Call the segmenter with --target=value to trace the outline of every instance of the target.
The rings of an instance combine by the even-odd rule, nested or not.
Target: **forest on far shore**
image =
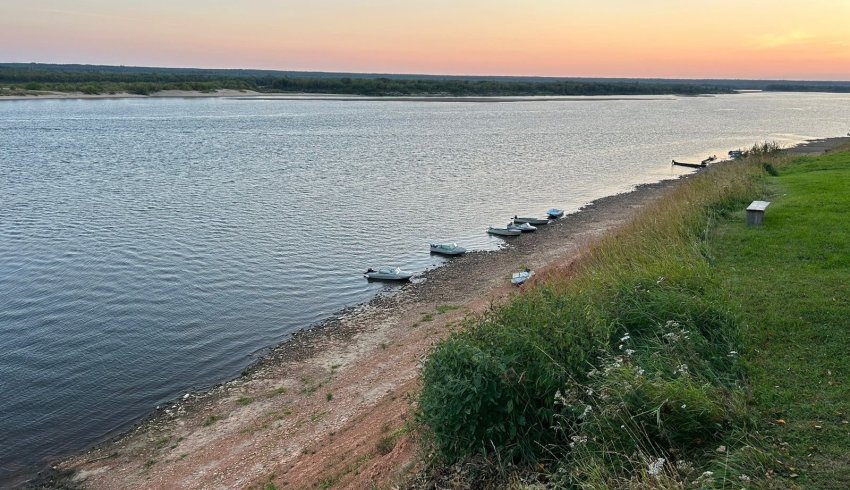
[[[427,75],[307,72],[241,69],[166,68],[98,65],[22,63],[0,63],[0,93],[30,94],[39,91],[76,92],[87,94],[106,94],[127,93],[148,95],[165,90],[186,90],[208,92],[224,89],[270,92],[317,93],[374,96],[562,96],[585,95],[692,95],[726,93],[743,90],[850,93],[850,81],[816,81],[697,79],[561,78],[548,77]]]
[[[83,71],[42,69],[0,65],[0,86],[7,91],[41,91],[80,92],[86,94],[103,94],[126,93],[148,95],[165,90],[186,90],[208,92],[223,89],[276,92],[318,93],[375,96],[443,95],[452,96],[558,96],[581,95],[657,95],[662,94],[693,95],[730,92],[729,88],[678,83],[627,81],[594,81],[576,80],[524,81],[519,79],[402,78],[377,75],[373,77],[355,76],[328,76],[321,74],[314,76],[287,75],[281,76],[263,72],[245,74],[241,71],[191,70],[111,71]]]

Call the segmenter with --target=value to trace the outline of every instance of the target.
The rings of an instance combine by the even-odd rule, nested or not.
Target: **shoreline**
[[[34,482],[83,482],[87,487],[146,486],[157,488],[262,484],[269,475],[297,485],[318,482],[324,474],[350,485],[376,480],[391,481],[397,470],[414,460],[416,445],[402,436],[387,454],[374,454],[375,440],[390,431],[402,428],[412,412],[407,399],[415,394],[419,362],[433,341],[446,336],[468,317],[478,315],[519,291],[509,285],[509,273],[527,264],[540,273],[534,283],[554,268],[569,267],[584,245],[625,222],[644,205],[653,201],[696,171],[674,179],[637,186],[633,191],[600,198],[533,234],[518,237],[502,250],[472,252],[424,273],[425,280],[375,297],[370,302],[341,310],[329,318],[298,331],[287,340],[268,349],[238,377],[169,402],[128,427],[91,448],[64,458]],[[800,153],[823,152],[850,140],[844,137],[809,140],[791,150]],[[344,470],[359,460],[357,472]]]
[[[106,94],[86,94],[79,92],[47,92],[25,95],[0,95],[0,101],[43,100],[84,100],[117,99],[197,98],[231,98],[237,100],[292,101],[331,101],[354,102],[390,101],[399,102],[467,102],[476,103],[499,102],[520,102],[533,101],[540,102],[563,101],[611,101],[674,100],[678,97],[693,97],[673,94],[661,95],[636,95],[632,96],[616,95],[609,96],[601,95],[575,96],[460,96],[438,95],[430,96],[422,95],[400,96],[364,96],[344,94],[290,93],[283,92],[275,93],[258,92],[247,90],[220,89],[213,92],[174,90],[155,92],[149,95],[134,94],[125,92]],[[711,94],[698,97],[714,96]]]

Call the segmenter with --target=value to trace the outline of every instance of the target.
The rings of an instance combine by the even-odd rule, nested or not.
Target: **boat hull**
[[[525,217],[514,217],[513,220],[516,223],[527,223],[535,226],[540,225],[545,225],[549,223],[549,219],[544,219]]]
[[[534,226],[527,223],[523,223],[520,225],[515,225],[515,224],[508,227],[508,229],[514,230],[518,230],[523,233],[529,233],[534,232],[538,229]]]
[[[491,235],[508,236],[519,236],[522,232],[518,230],[511,230],[505,229],[491,228],[486,231]]]
[[[451,256],[455,256],[464,254],[467,250],[462,247],[453,247],[449,248],[431,244],[430,247],[430,252],[436,254]]]
[[[512,274],[511,283],[514,285],[520,285],[526,282],[531,277],[532,273],[530,272],[521,272]]]
[[[389,281],[400,282],[409,281],[413,274],[411,273],[406,273],[398,275],[389,275],[377,273],[366,273],[365,277],[370,280],[381,281]]]
[[[701,164],[690,163],[682,162],[678,162],[674,160],[672,162],[673,165],[685,167],[690,168],[697,168],[697,169],[706,167],[706,165],[701,163]]]

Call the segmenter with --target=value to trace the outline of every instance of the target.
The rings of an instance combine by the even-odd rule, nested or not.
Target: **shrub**
[[[607,343],[608,327],[581,296],[565,296],[543,288],[517,302],[490,312],[475,325],[443,342],[427,359],[423,375],[424,385],[420,401],[422,419],[433,430],[438,447],[446,456],[455,457],[475,453],[486,453],[496,448],[506,457],[534,461],[542,446],[555,442],[556,433],[550,430],[554,415],[552,394],[571,379],[584,376],[587,360]]]

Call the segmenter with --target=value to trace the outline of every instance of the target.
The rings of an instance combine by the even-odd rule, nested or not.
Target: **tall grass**
[[[738,327],[722,288],[711,272],[711,256],[703,242],[714,221],[766,193],[765,162],[776,162],[778,146],[768,143],[754,147],[743,160],[718,164],[684,182],[644,210],[637,218],[586,249],[571,270],[550,275],[545,281],[502,307],[497,307],[437,346],[425,364],[419,416],[430,429],[437,453],[448,461],[479,455],[522,464],[545,463],[551,467],[553,483],[571,486],[622,486],[648,478],[659,488],[674,487],[688,478],[712,479],[697,470],[711,467],[716,456],[723,456],[729,469],[737,459],[754,459],[737,449],[751,447],[734,434],[748,423],[742,366],[737,357]]]

